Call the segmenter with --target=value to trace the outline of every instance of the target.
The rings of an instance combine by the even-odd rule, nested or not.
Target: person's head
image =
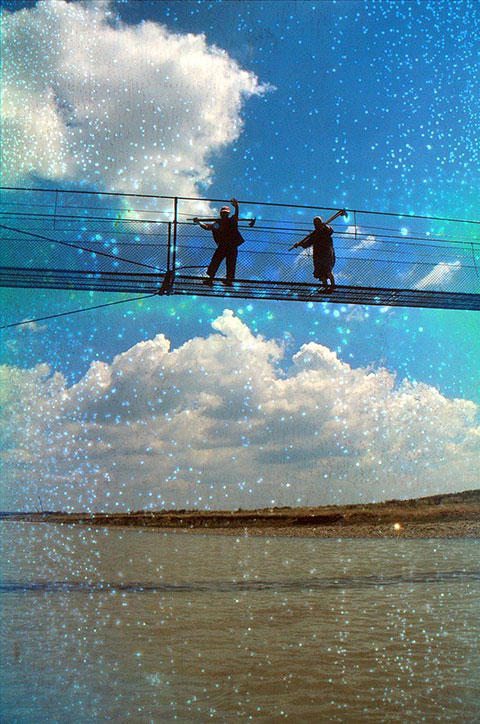
[[[320,216],[316,216],[313,220],[314,228],[317,229],[321,228],[321,227],[323,224],[322,218]]]
[[[228,217],[230,213],[230,207],[226,206],[225,206],[220,209],[220,217],[223,219],[228,218]]]

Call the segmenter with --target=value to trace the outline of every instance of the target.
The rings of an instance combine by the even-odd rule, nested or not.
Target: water
[[[347,540],[259,538],[179,534],[137,530],[96,529],[5,522],[1,524],[3,560],[0,592],[2,645],[1,722],[202,722],[356,722],[480,722],[480,570],[477,540]]]

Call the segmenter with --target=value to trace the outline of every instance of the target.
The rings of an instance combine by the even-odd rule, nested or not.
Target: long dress
[[[313,267],[314,265],[313,276],[319,280],[326,277],[331,273],[335,263],[335,254],[332,239],[333,231],[331,227],[327,225],[323,225],[321,229],[316,229],[310,233],[307,237],[300,245],[305,248],[313,247]]]

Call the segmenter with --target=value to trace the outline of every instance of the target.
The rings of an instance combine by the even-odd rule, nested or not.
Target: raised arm
[[[230,200],[234,208],[234,213],[232,217],[233,218],[238,221],[239,215],[239,209],[238,202],[235,197]]]

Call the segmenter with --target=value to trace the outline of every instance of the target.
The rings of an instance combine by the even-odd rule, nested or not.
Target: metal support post
[[[159,294],[170,294],[172,290],[175,276],[176,254],[177,230],[178,204],[178,197],[174,197],[173,222],[168,222],[167,253],[166,273],[163,282],[159,291]]]
[[[171,262],[172,262],[172,222],[168,222],[167,227],[167,247],[166,270],[161,286],[158,293],[161,295],[166,294],[170,294],[173,283],[173,277],[174,273]]]
[[[177,236],[178,203],[178,197],[174,197],[174,214],[173,223],[172,246],[171,266],[172,276],[172,285],[174,280],[175,275],[176,263]]]
[[[477,266],[476,264],[475,251],[473,243],[471,243],[471,247],[473,262],[474,267],[476,275],[478,276],[479,275]]]
[[[170,271],[171,253],[171,226],[172,226],[171,222],[168,222],[167,229],[167,250],[166,269],[168,273]]]

